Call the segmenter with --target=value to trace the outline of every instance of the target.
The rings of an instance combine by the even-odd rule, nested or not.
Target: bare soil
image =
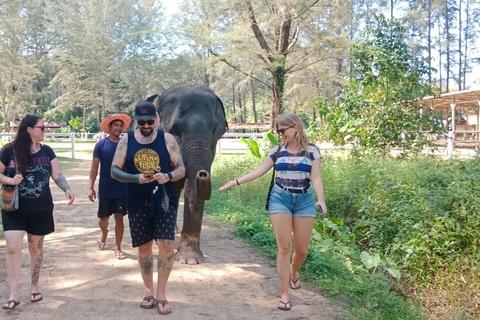
[[[56,232],[45,237],[45,256],[40,282],[43,301],[34,304],[29,301],[29,258],[25,236],[22,258],[20,293],[21,304],[11,311],[0,310],[0,319],[157,319],[162,316],[154,309],[145,310],[138,307],[145,291],[137,263],[137,252],[131,245],[127,216],[123,248],[128,258],[119,261],[114,257],[113,218],[111,218],[110,232],[105,251],[97,250],[96,242],[100,234],[96,217],[97,203],[89,203],[87,195],[90,161],[80,160],[75,168],[63,170],[76,196],[75,204],[68,206],[64,194],[53,183],[51,187],[54,194]],[[347,316],[340,304],[331,302],[316,290],[303,284],[301,289],[291,292],[292,310],[288,312],[277,310],[280,291],[275,268],[238,237],[233,236],[232,227],[219,222],[205,214],[202,231],[201,245],[205,258],[205,263],[198,265],[174,264],[167,288],[167,295],[173,311],[169,317],[179,319],[337,319]],[[6,247],[5,240],[0,240],[0,304],[8,299],[8,282],[5,267]]]

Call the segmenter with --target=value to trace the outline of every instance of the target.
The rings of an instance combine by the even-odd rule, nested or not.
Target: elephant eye
[[[176,126],[173,126],[169,131],[169,133],[173,135],[176,138],[180,138],[181,134],[180,136],[180,132]]]

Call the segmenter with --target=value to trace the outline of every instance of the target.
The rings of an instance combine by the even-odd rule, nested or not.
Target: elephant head
[[[209,200],[211,196],[211,185],[210,172],[216,149],[216,144],[228,128],[223,103],[212,90],[204,86],[197,86],[191,87],[183,85],[178,85],[168,89],[161,96],[155,95],[147,99],[155,104],[159,117],[161,126],[163,130],[172,134],[175,138],[179,146],[185,166],[187,183],[185,185],[185,192],[192,191],[192,198],[199,200]]]

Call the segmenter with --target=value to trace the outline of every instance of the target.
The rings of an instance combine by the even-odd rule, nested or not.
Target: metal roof
[[[460,107],[476,107],[480,106],[480,90],[467,90],[463,91],[453,92],[441,94],[440,96],[429,96],[415,101],[420,104],[425,104],[429,106],[434,110],[447,111],[451,111],[451,107],[450,103],[453,102],[457,108]]]

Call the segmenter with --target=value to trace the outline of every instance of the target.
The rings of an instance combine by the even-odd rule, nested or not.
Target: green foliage
[[[70,133],[71,131],[71,127],[69,126],[64,127],[60,128],[60,133]]]
[[[270,147],[270,145],[266,142],[268,141],[274,145],[278,143],[278,139],[272,134],[272,130],[270,130],[263,139],[262,139],[260,143],[256,140],[258,139],[253,136],[250,136],[248,140],[247,140],[242,137],[241,136],[240,141],[248,145],[249,149],[251,153],[255,158],[260,159],[267,153]]]
[[[80,131],[80,130],[82,126],[82,119],[79,117],[78,116],[74,118],[73,115],[70,120],[68,122],[69,125],[74,132]]]
[[[480,190],[480,161],[475,160],[467,161],[454,160],[446,162],[426,157],[407,159],[380,159],[373,157],[334,159],[328,158],[322,166],[322,173],[326,189],[327,206],[332,217],[353,236],[355,245],[372,255],[379,254],[381,261],[385,257],[385,266],[379,265],[380,270],[386,270],[390,275],[395,276],[396,270],[387,270],[392,266],[398,265],[403,280],[399,287],[407,286],[407,291],[417,292],[410,299],[425,300],[433,295],[440,301],[449,301],[451,309],[467,306],[472,297],[479,299],[477,286],[473,286],[461,279],[469,278],[472,284],[479,282],[480,276],[478,260],[480,248],[480,201],[478,197]],[[469,297],[452,299],[453,293],[467,291]],[[468,310],[472,314],[480,314],[480,310]],[[438,281],[438,274],[448,281]]]
[[[367,39],[353,46],[351,50],[353,61],[352,68],[354,76],[343,88],[336,104],[328,105],[324,97],[319,97],[316,103],[320,108],[319,114],[325,117],[325,133],[328,139],[333,140],[337,146],[353,142],[360,148],[370,152],[379,151],[385,155],[391,147],[401,147],[405,150],[417,151],[428,144],[424,131],[436,131],[435,119],[425,110],[408,101],[423,97],[429,92],[427,84],[422,83],[422,78],[429,70],[422,59],[416,58],[409,53],[408,46],[404,38],[406,30],[400,23],[394,20],[388,21],[382,16],[371,21],[367,24],[366,35]]]

